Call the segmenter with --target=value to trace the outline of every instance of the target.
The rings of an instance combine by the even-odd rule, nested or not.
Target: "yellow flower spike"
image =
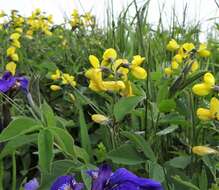
[[[96,69],[100,67],[100,63],[97,57],[93,55],[90,55],[89,58],[90,64]]]
[[[201,156],[207,155],[210,154],[216,154],[219,152],[217,150],[210,148],[206,146],[194,146],[192,149],[192,151],[193,153],[198,155]]]
[[[168,43],[166,47],[167,49],[167,50],[171,51],[175,51],[176,50],[180,47],[176,41],[177,40],[171,39]]]
[[[213,97],[210,102],[210,112],[212,119],[217,119],[219,122],[219,100],[217,98]]]
[[[12,55],[16,52],[16,48],[12,46],[8,48],[7,51],[7,56],[11,56]]]
[[[21,35],[18,33],[14,33],[10,35],[10,39],[13,40],[18,40],[19,39]]]
[[[139,66],[134,66],[136,67],[131,67],[131,72],[134,77],[138,79],[146,79],[147,77],[147,73],[145,69]]]
[[[191,71],[194,72],[198,70],[199,68],[199,63],[196,61],[195,60],[192,64]]]
[[[203,57],[209,57],[211,53],[209,52],[211,51],[207,50],[207,45],[205,44],[200,44],[198,51],[197,51],[200,56]]]
[[[119,91],[125,89],[125,85],[123,81],[103,81],[103,86],[107,89],[105,90],[112,91]]]
[[[9,62],[6,66],[6,70],[8,71],[13,75],[15,75],[16,71],[16,63],[12,62]]]
[[[133,57],[132,64],[134,66],[140,66],[143,62],[145,59],[145,57],[141,57],[140,55],[137,55]]]
[[[61,77],[61,72],[58,68],[55,72],[55,74],[52,74],[51,77],[52,80],[59,80]]]
[[[171,63],[171,67],[174,71],[175,70],[179,68],[179,66],[178,62],[174,61],[172,61]]]
[[[209,72],[205,74],[204,77],[204,82],[211,87],[215,85],[215,80],[214,76],[210,73]]]
[[[91,117],[94,122],[99,124],[103,124],[103,125],[108,123],[109,122],[109,118],[101,114],[93,114]]]
[[[11,58],[12,60],[17,62],[18,60],[19,62],[19,58],[17,53],[15,53],[11,55]]]
[[[178,63],[182,63],[183,59],[183,58],[181,54],[176,54],[173,58],[173,60],[177,62]]]
[[[57,91],[61,90],[61,87],[58,85],[51,85],[50,88],[52,91]]]
[[[187,52],[189,52],[193,50],[194,48],[195,50],[195,47],[193,43],[184,43],[182,46],[183,49]]]
[[[211,119],[211,111],[209,109],[199,108],[197,110],[197,117],[201,120],[206,121]]]
[[[103,60],[108,62],[111,61],[115,60],[117,57],[117,53],[115,49],[111,48],[110,48],[106,50],[105,51],[103,55]]]
[[[170,67],[166,67],[164,70],[164,73],[168,76],[170,76],[173,72],[171,68]]]
[[[192,88],[193,93],[199,96],[204,96],[208,95],[211,91],[211,87],[205,83],[201,83],[194,85]]]

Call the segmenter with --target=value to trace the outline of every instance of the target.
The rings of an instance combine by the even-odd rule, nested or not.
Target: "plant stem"
[[[12,190],[16,190],[16,168],[17,170],[16,165],[16,156],[15,152],[13,152],[12,157]]]
[[[3,190],[3,184],[4,174],[4,170],[3,159],[0,159],[0,189]]]

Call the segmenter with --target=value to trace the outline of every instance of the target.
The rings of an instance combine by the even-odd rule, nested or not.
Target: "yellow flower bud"
[[[51,85],[50,88],[52,91],[57,91],[61,90],[61,87],[57,85]]]
[[[90,55],[89,58],[90,64],[96,69],[100,67],[100,63],[97,57],[93,55]]]
[[[196,61],[192,62],[194,63],[190,63],[192,64],[191,71],[194,72],[199,69],[199,63]]]
[[[170,40],[166,47],[168,49],[166,50],[173,51],[174,51],[178,49],[179,47],[178,43],[173,39],[171,40]]]
[[[19,39],[21,35],[18,33],[14,33],[10,35],[10,39],[13,40],[18,40]]]
[[[101,114],[93,114],[91,117],[94,122],[100,124],[107,124],[109,120],[109,118]]]
[[[178,63],[182,63],[183,59],[183,58],[181,54],[176,54],[173,58],[173,60],[177,62]]]
[[[11,45],[15,47],[20,48],[21,46],[20,42],[17,40],[13,40],[11,43]]]
[[[204,77],[204,82],[211,87],[215,85],[215,80],[214,76],[210,73],[209,72],[205,74]]]
[[[15,53],[11,55],[11,58],[12,60],[17,62],[18,60],[19,62],[19,58],[17,53]]]
[[[194,146],[192,149],[192,151],[193,153],[198,155],[201,156],[207,155],[210,154],[216,154],[219,152],[217,150],[210,148],[206,146]]]
[[[136,67],[131,67],[131,72],[134,77],[138,79],[146,79],[147,77],[147,73],[145,69],[139,66],[134,66]]]
[[[13,75],[15,75],[16,71],[16,64],[13,62],[9,62],[6,66],[6,70],[8,71]]]
[[[211,53],[209,52],[211,51],[207,50],[207,48],[206,44],[200,44],[198,51],[198,54],[202,57],[209,57]]]
[[[171,68],[169,67],[168,67],[164,69],[164,73],[168,76],[170,76],[173,72]]]
[[[140,66],[143,62],[145,59],[145,57],[141,57],[140,55],[137,55],[133,57],[132,64],[134,66]]]
[[[193,43],[184,43],[182,46],[183,49],[187,52],[188,52],[192,51],[195,47]]]
[[[55,73],[56,74],[52,74],[51,77],[52,80],[57,80],[61,78],[61,72],[58,68]]]
[[[174,70],[178,69],[179,65],[178,62],[174,61],[172,61],[171,64],[171,68]]]
[[[11,56],[12,55],[16,52],[16,48],[12,46],[8,48],[7,51],[7,56]]]
[[[211,114],[210,110],[202,108],[198,108],[200,109],[197,109],[197,115],[200,120],[206,121],[211,119]]]
[[[193,93],[199,96],[206,96],[207,95],[211,92],[211,88],[205,83],[202,83],[194,85],[192,89]]]
[[[219,122],[219,100],[217,98],[213,97],[210,102],[210,110],[211,116],[213,119],[217,119]]]

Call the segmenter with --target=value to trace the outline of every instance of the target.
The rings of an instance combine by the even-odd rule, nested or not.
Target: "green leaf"
[[[46,122],[46,126],[51,127],[55,127],[56,125],[56,119],[54,115],[54,113],[51,107],[45,102],[44,102],[41,107],[41,108],[44,118]]]
[[[152,161],[156,161],[157,159],[152,149],[151,148],[150,144],[140,135],[125,131],[121,133],[123,134],[121,135],[123,135],[133,142],[136,146],[141,147],[139,148],[143,151],[144,155]]]
[[[30,135],[24,135],[15,137],[14,139],[8,142],[7,143],[4,147],[2,151],[1,150],[0,159],[1,159],[6,156],[13,153],[15,151],[19,148],[23,146],[24,145],[29,144],[35,142],[37,142],[37,134],[32,134]]]
[[[158,105],[159,111],[161,112],[165,112],[163,113],[169,112],[175,109],[176,108],[176,104],[174,100],[172,99],[164,99],[166,100],[162,100]]]
[[[79,117],[80,129],[81,145],[88,153],[91,157],[92,156],[92,152],[90,138],[88,132],[88,127],[86,123],[83,110],[81,106],[79,106]]]
[[[180,176],[173,176],[172,178],[177,182],[183,185],[183,187],[184,185],[186,189],[187,188],[195,190],[201,190],[199,188],[190,182],[186,181],[183,180],[183,178],[182,180]]]
[[[151,178],[162,183],[165,179],[165,175],[163,167],[158,164],[159,163],[148,161],[149,170],[149,174],[150,178]]]
[[[113,150],[107,154],[107,158],[112,160],[113,162],[117,164],[134,165],[139,164],[144,162],[144,159],[142,157],[136,150],[132,144],[123,144],[118,148],[114,150]]]
[[[90,162],[90,158],[88,153],[87,153],[85,149],[75,145],[74,147],[77,157],[81,159],[86,163],[89,163]]]
[[[185,126],[189,126],[189,122],[185,120],[186,119],[182,116],[176,113],[172,113],[165,115],[159,120],[159,124],[162,125],[169,124],[178,125]]]
[[[117,121],[121,121],[127,114],[132,112],[132,111],[136,106],[138,103],[144,99],[144,97],[140,96],[132,96],[130,97],[124,97],[119,100],[114,106],[114,108],[113,112],[115,117]]]
[[[211,156],[205,155],[207,156],[203,156],[202,159],[205,164],[209,169],[215,180],[216,180],[216,169],[217,171],[216,166],[217,163],[214,159],[213,160]]]
[[[51,169],[51,164],[53,160],[53,136],[51,132],[47,129],[42,129],[44,130],[41,130],[38,136],[38,142],[39,160],[39,165],[42,173],[50,173]]]
[[[56,142],[59,149],[63,152],[68,155],[72,158],[75,158],[76,154],[75,155],[74,145],[74,141],[73,137],[69,134],[67,130],[60,128],[56,127],[52,127],[48,129],[52,132],[53,136],[54,134],[55,142]]]
[[[170,126],[156,133],[156,135],[161,136],[166,135],[173,132],[177,129],[178,129],[178,126],[177,125],[173,125],[171,126]]]
[[[184,169],[191,163],[191,156],[178,156],[180,157],[176,157],[166,162],[165,164],[175,168]]]
[[[14,120],[4,129],[0,135],[0,142],[8,141],[9,140],[21,135],[38,130],[43,127],[39,124],[39,122],[31,118],[25,117],[20,117]]]

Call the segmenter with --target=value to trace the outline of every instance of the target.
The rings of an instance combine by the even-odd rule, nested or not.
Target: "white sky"
[[[36,8],[40,8],[48,13],[54,15],[54,20],[58,23],[63,21],[63,17],[69,16],[74,8],[79,9],[82,14],[84,10],[85,11],[92,11],[93,14],[97,16],[98,20],[101,22],[103,21],[106,15],[106,10],[107,6],[111,0],[0,0],[0,9],[1,9],[7,12],[13,9],[19,10],[21,14],[27,16]],[[188,16],[190,21],[196,20],[200,20],[203,25],[203,31],[207,30],[212,22],[208,20],[219,16],[219,8],[216,7],[215,0],[151,0],[148,18],[149,22],[153,24],[156,24],[159,18],[160,10],[162,10],[162,15],[165,21],[168,25],[171,19],[172,9],[175,8],[176,14],[179,18],[179,20],[182,20],[183,10],[187,3],[188,9]],[[133,0],[112,0],[114,5],[115,15],[116,15],[128,4]],[[143,4],[147,0],[137,0],[139,6]],[[165,4],[164,8],[161,7]],[[134,11],[134,7],[132,10]]]

